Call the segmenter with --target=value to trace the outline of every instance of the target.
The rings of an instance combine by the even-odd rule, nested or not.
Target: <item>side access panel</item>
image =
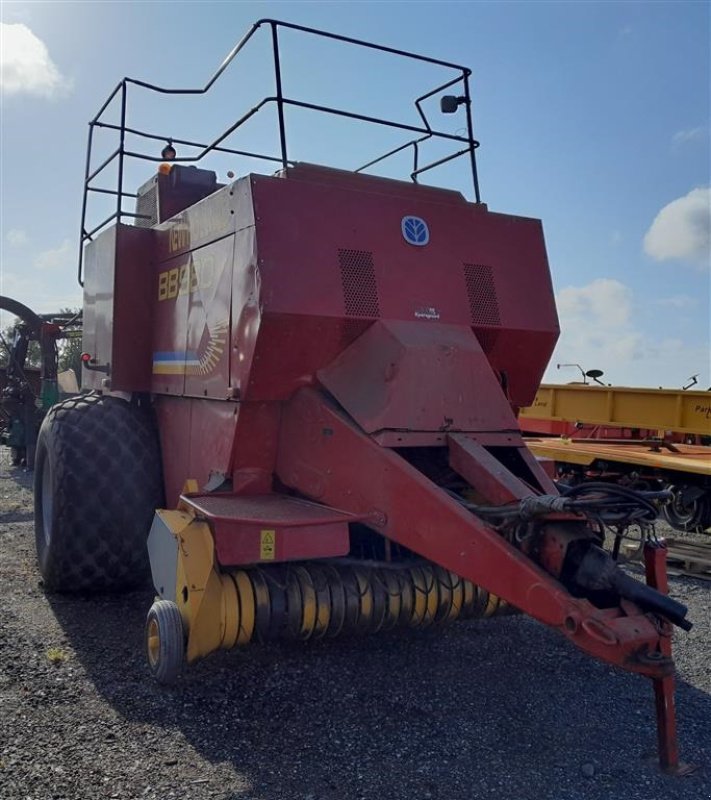
[[[118,224],[104,231],[85,248],[85,263],[83,350],[91,356],[90,369],[82,369],[82,388],[96,390],[109,387],[117,391],[149,391],[151,382],[151,332],[153,231],[122,224]]]
[[[229,393],[229,367],[230,307],[234,237],[229,236],[158,264],[155,285],[155,312],[152,355],[152,389],[154,393],[226,399]]]
[[[242,242],[254,226],[250,179],[244,178],[215,192],[156,228],[156,256],[154,268],[154,308],[152,346],[152,390],[153,394],[221,399],[232,399],[233,393],[230,378],[230,355],[232,351],[232,305],[233,275],[243,267],[235,265],[235,238],[242,254]]]

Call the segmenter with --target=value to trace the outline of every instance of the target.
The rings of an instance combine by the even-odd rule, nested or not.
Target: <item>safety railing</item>
[[[288,155],[285,115],[285,107],[298,108],[373,124],[416,134],[414,138],[358,167],[353,171],[362,172],[401,152],[412,149],[413,167],[409,177],[416,183],[423,173],[468,154],[475,201],[481,203],[475,153],[479,144],[473,137],[473,128],[469,79],[472,71],[467,67],[394,48],[273,19],[261,19],[254,24],[228,54],[203,88],[184,89],[168,88],[127,77],[120,81],[89,124],[81,221],[78,281],[83,286],[83,256],[84,244],[112,222],[145,216],[123,208],[124,198],[137,198],[136,194],[124,190],[124,170],[128,158],[160,163],[164,158],[126,148],[126,136],[191,147],[200,150],[196,155],[174,158],[172,162],[199,162],[212,151],[277,163],[284,169],[293,164]],[[283,87],[279,35],[279,29],[288,29],[457,71],[455,77],[414,100],[422,125],[414,125],[303,101],[285,96]],[[274,72],[275,94],[265,97],[209,144],[146,132],[126,125],[129,85],[165,95],[202,95],[208,93],[236,57],[262,27],[270,29]],[[274,103],[277,109],[279,140],[279,153],[275,155],[236,149],[224,145],[224,141],[265,107]],[[466,116],[466,135],[460,135],[432,129],[422,106],[423,101],[461,84],[462,95],[442,97],[442,110],[449,114],[462,105]],[[93,193],[116,197],[115,211],[87,231],[87,214],[90,197]],[[105,129],[118,133],[118,145],[97,167],[93,167],[92,150],[96,129]],[[439,139],[462,145],[455,151],[428,164],[420,165],[421,144],[431,139]],[[117,161],[117,185],[115,189],[96,185],[97,178]],[[119,124],[103,120],[116,98],[120,104]]]

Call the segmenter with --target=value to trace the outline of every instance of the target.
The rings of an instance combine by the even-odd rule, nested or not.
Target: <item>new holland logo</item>
[[[406,216],[402,218],[401,225],[402,234],[405,241],[414,246],[424,246],[428,244],[430,236],[427,223],[421,218],[413,216]]]

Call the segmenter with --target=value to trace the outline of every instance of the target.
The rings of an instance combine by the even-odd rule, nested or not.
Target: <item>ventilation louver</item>
[[[473,325],[487,325],[496,326],[500,325],[500,315],[492,268],[484,265],[464,264],[464,272],[472,322]]]
[[[347,316],[358,317],[380,317],[380,312],[372,252],[349,249],[339,249],[338,253],[343,287],[345,310]]]

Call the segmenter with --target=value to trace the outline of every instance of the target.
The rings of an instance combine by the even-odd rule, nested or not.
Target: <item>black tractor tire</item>
[[[145,642],[147,659],[150,671],[159,683],[165,685],[173,685],[178,679],[185,660],[185,636],[180,612],[175,602],[163,600],[156,600],[148,612],[145,629]]]
[[[163,487],[160,448],[156,426],[150,408],[110,397],[90,394],[73,397],[53,406],[43,421],[37,439],[34,485],[35,538],[39,567],[46,590],[61,592],[85,592],[126,590],[146,583],[149,573],[147,539],[155,509],[163,505]]]
[[[662,507],[661,515],[671,527],[677,530],[687,532],[703,532],[711,526],[711,494],[707,491],[689,502],[683,502],[683,486],[668,486],[667,489],[673,492],[673,499]]]

